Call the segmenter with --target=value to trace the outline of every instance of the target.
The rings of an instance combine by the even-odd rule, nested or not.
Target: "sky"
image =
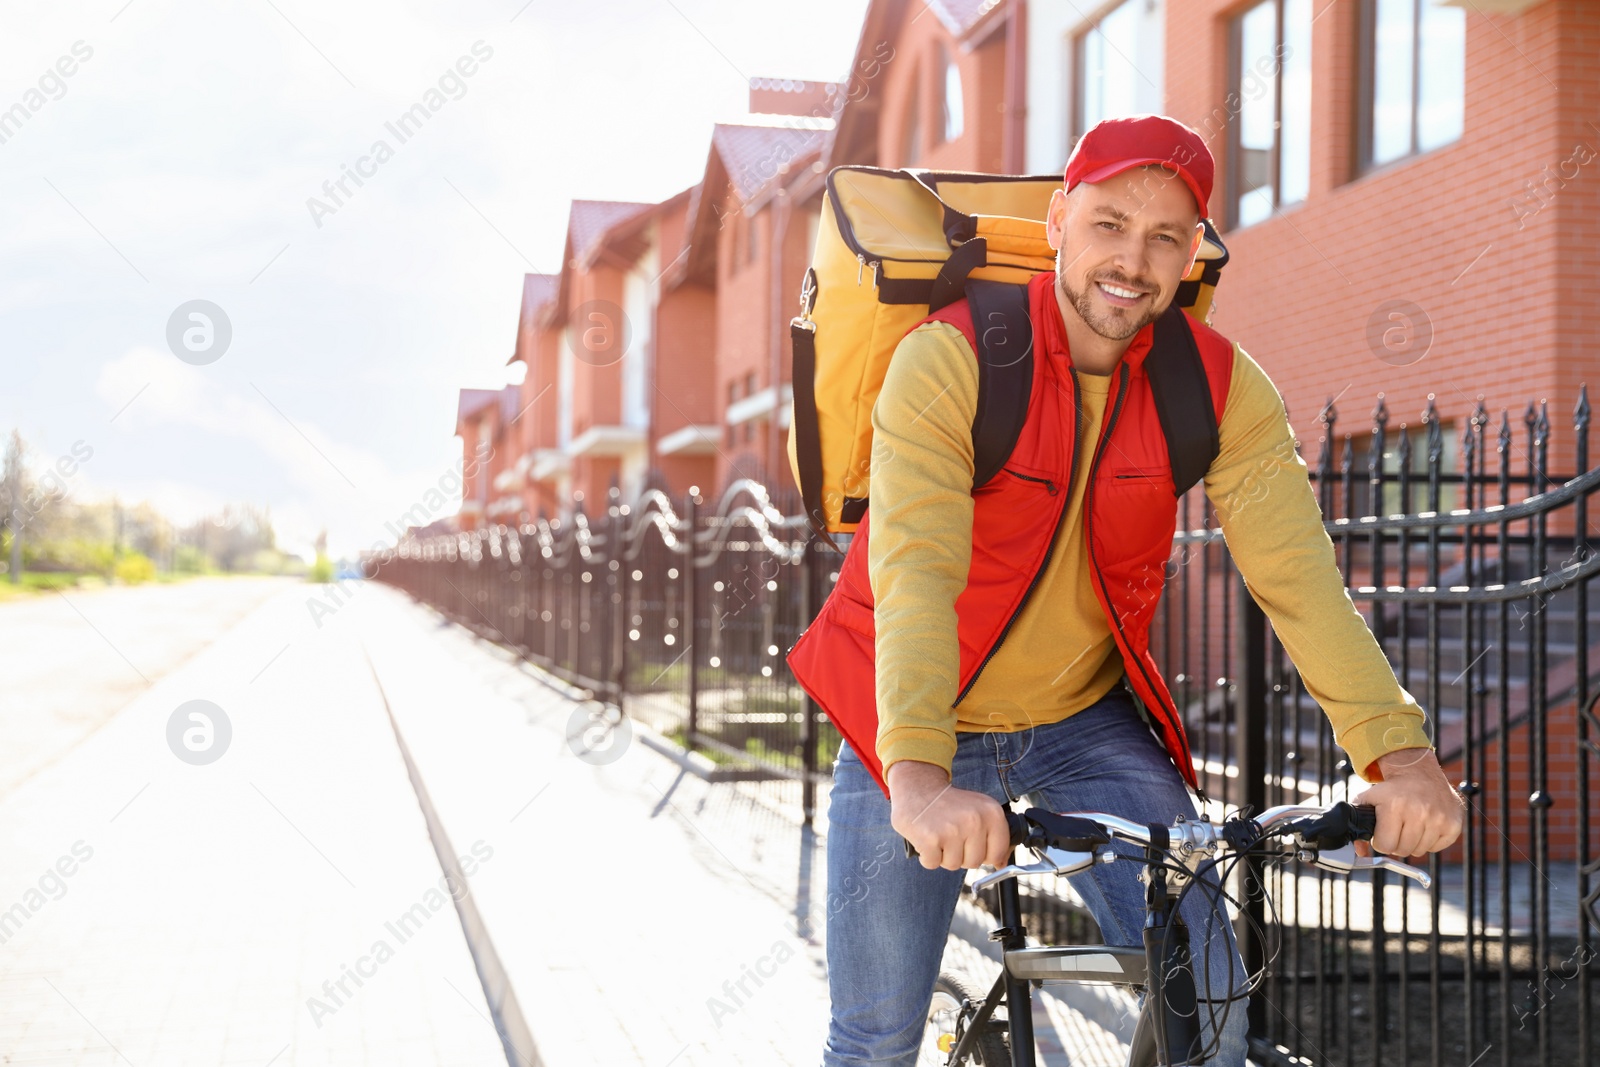
[[[384,527],[451,479],[462,458],[453,430],[457,389],[508,384],[523,273],[558,270],[570,199],[662,200],[700,179],[713,123],[746,115],[750,76],[837,80],[848,70],[867,0],[815,0],[798,19],[793,5],[754,0],[463,0],[451,3],[286,0],[35,2],[0,6],[0,433],[21,430],[36,471],[76,454],[66,489],[73,500],[149,501],[174,520],[189,521],[236,502],[270,507],[281,548],[306,555],[323,528],[335,556],[393,540]],[[437,107],[420,127],[398,130],[398,119],[419,102]]]

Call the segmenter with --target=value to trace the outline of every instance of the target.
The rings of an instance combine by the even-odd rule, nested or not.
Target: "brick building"
[[[809,258],[821,205],[821,154],[832,119],[802,114],[769,115],[744,123],[715,125],[705,173],[696,191],[681,282],[713,290],[716,295],[713,378],[717,388],[714,410],[717,436],[715,486],[743,477],[769,483],[772,472],[785,470],[778,462],[786,439],[791,357],[786,326],[797,308],[797,294]],[[790,102],[768,96],[770,106],[790,105],[797,111],[830,107],[832,100],[797,91]]]
[[[1549,396],[1562,418],[1593,361],[1581,341],[1595,302],[1593,231],[1600,226],[1600,183],[1587,181],[1600,135],[1590,119],[1600,92],[1600,13],[1576,0],[1400,4],[1371,0],[1317,7],[1308,0],[1131,0],[1090,8],[1065,1],[875,0],[869,5],[848,75],[841,84],[752,79],[749,119],[715,126],[701,182],[661,205],[574,201],[561,273],[525,293],[516,358],[537,352],[523,387],[528,514],[601,492],[613,478],[632,491],[652,472],[676,492],[743,474],[781,479],[788,390],[787,322],[811,247],[826,169],[843,164],[1058,173],[1080,132],[1101,117],[1158,109],[1185,119],[1206,135],[1219,165],[1211,212],[1232,252],[1213,324],[1242,343],[1273,375],[1313,459],[1324,402],[1364,416],[1381,390],[1397,425],[1415,434],[1427,394],[1433,392],[1454,450],[1463,418],[1480,392],[1495,404]],[[616,322],[592,317],[616,307]]]
[[[1188,122],[1206,136],[1219,167],[1210,211],[1232,253],[1213,324],[1246,347],[1278,383],[1309,458],[1315,460],[1319,413],[1330,397],[1360,424],[1353,442],[1360,453],[1366,416],[1381,391],[1396,425],[1420,435],[1419,415],[1434,392],[1452,451],[1478,394],[1497,406],[1547,396],[1563,424],[1596,360],[1583,341],[1596,307],[1595,238],[1600,235],[1600,183],[1586,180],[1600,137],[1593,121],[1600,98],[1600,10],[1577,0],[1313,4],[1308,0],[1127,1],[1082,16],[1076,4],[1035,2],[1030,6],[1028,167],[1041,173],[1060,170],[1078,134],[1100,116],[1160,109]]]
[[[459,391],[456,433],[463,441],[463,471],[460,522],[463,528],[474,528],[489,523],[514,521],[523,506],[514,475],[520,430],[517,425],[520,392],[518,386],[507,386],[500,389],[463,389]]]

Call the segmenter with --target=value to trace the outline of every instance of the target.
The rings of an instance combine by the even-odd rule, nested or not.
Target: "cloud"
[[[274,396],[251,380],[242,389],[157,349],[139,345],[104,364],[95,380],[95,391],[120,436],[179,429],[184,450],[194,455],[237,452],[239,445],[265,459],[293,491],[275,500],[273,511],[287,538],[310,543],[320,527],[327,527],[334,550],[347,551],[369,546],[384,534],[384,523],[409,509],[450,467],[449,460],[413,471],[397,472],[381,454],[345,439],[291,410],[293,396]],[[240,497],[199,481],[186,484],[172,478],[168,476],[149,484],[160,487],[160,497],[189,512],[198,503],[207,510]]]

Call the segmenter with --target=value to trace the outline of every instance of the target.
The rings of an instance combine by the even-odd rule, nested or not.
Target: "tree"
[[[13,429],[4,458],[3,476],[0,480],[0,523],[10,530],[10,559],[8,573],[12,585],[20,582],[22,565],[21,548],[22,528],[26,521],[22,511],[27,492],[27,473],[25,469],[25,446],[18,430]]]

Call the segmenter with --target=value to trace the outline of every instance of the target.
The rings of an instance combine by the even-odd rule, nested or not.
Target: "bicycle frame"
[[[1008,1006],[1012,1067],[1037,1067],[1033,1044],[1031,981],[1056,980],[1108,983],[1144,989],[1147,995],[1134,1031],[1127,1067],[1172,1067],[1190,1064],[1202,1050],[1197,995],[1186,927],[1176,915],[1177,899],[1168,892],[1169,870],[1186,883],[1191,859],[1214,855],[1219,847],[1248,853],[1269,836],[1296,836],[1295,857],[1320,868],[1344,873],[1382,869],[1401,874],[1428,888],[1432,883],[1426,872],[1383,855],[1356,855],[1352,841],[1371,838],[1377,824],[1373,808],[1340,802],[1325,808],[1289,804],[1267,809],[1256,819],[1238,815],[1219,825],[1180,819],[1170,827],[1141,825],[1107,813],[1008,812],[1014,846],[1027,843],[1041,858],[1039,863],[1018,867],[1014,848],[1007,865],[974,881],[974,890],[990,884],[998,889],[1002,924],[989,936],[1003,945],[1003,971],[981,1004],[964,1001],[957,1023],[957,1036],[946,1063],[955,1063],[974,1052],[978,1035],[992,1032],[991,1015],[1002,1002]],[[1143,880],[1147,887],[1142,949],[1118,947],[1027,946],[1016,879],[1023,875],[1080,873],[1094,863],[1117,858],[1099,848],[1113,837],[1140,844],[1144,850]],[[1178,867],[1168,862],[1169,855],[1187,856]],[[917,855],[907,840],[907,856]]]
[[[965,1024],[947,1062],[958,1063],[974,1051],[978,1034],[985,1031],[997,1006],[1007,1005],[1012,1067],[1036,1067],[1030,982],[1047,978],[1060,981],[1105,982],[1147,990],[1133,1036],[1126,1067],[1161,1067],[1173,1063],[1172,1050],[1183,1049],[1186,1064],[1199,1049],[1198,1000],[1190,959],[1188,929],[1174,914],[1178,899],[1168,892],[1166,871],[1161,867],[1162,852],[1147,848],[1148,876],[1146,899],[1147,916],[1142,949],[1114,946],[1061,946],[1028,948],[1021,916],[1020,891],[1015,878],[997,884],[1002,923],[989,936],[1001,944],[1006,964],[981,1005]]]

